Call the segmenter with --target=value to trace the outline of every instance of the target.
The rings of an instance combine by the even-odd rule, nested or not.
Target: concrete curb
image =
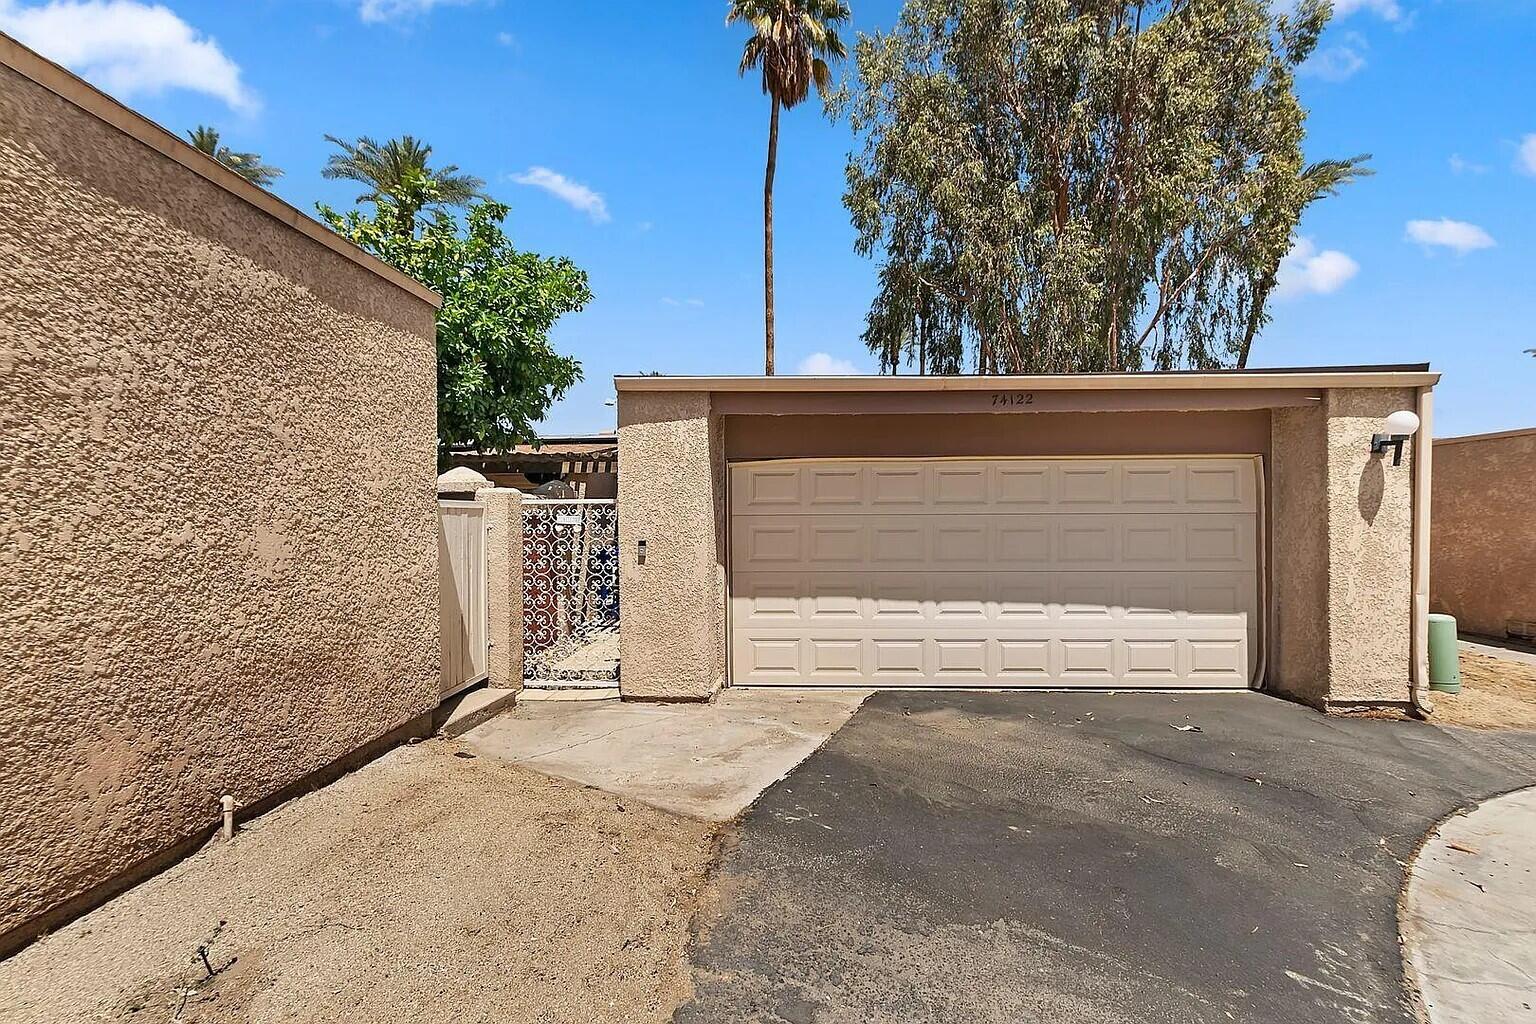
[[[1485,801],[1471,811],[1450,816],[1430,832],[1410,866],[1400,914],[1405,976],[1419,997],[1421,1017],[1430,1024],[1487,1024],[1494,1021],[1536,1021],[1536,786]]]

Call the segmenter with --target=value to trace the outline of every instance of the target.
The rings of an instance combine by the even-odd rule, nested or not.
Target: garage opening
[[[794,459],[731,464],[729,477],[731,682],[737,685],[936,687],[1245,688],[1254,679],[1260,604],[1258,502],[1259,459],[1254,456],[1162,458]]]

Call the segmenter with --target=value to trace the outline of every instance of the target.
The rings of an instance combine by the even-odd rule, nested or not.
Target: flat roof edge
[[[312,217],[273,194],[249,182],[155,122],[117,100],[60,65],[40,55],[7,34],[0,32],[0,63],[20,75],[227,192],[386,281],[409,292],[437,309],[442,306],[440,294],[344,239]]]
[[[1440,380],[1440,373],[1417,369],[1319,369],[1267,372],[1069,374],[1009,376],[920,376],[916,375],[814,376],[614,376],[615,389],[620,392],[708,391],[713,392],[892,392],[1018,390],[1234,390],[1290,388],[1391,387],[1432,387]]]

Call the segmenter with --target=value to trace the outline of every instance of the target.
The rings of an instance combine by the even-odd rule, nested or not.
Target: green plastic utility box
[[[1461,688],[1456,620],[1453,616],[1432,612],[1428,617],[1429,686],[1431,690],[1449,693],[1458,693]]]

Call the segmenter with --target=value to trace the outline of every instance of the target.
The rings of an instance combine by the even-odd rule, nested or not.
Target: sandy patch
[[[1430,721],[1486,729],[1507,728],[1536,729],[1536,666],[1465,651],[1461,651],[1462,692],[1456,694],[1435,692],[1430,695],[1436,709]]]
[[[692,916],[716,847],[715,827],[487,758],[447,740],[394,750],[378,762],[255,820],[233,843],[218,842],[0,964],[0,1020],[8,1022],[102,1021],[193,1022],[607,1022],[667,1021],[687,992],[686,944]]]

